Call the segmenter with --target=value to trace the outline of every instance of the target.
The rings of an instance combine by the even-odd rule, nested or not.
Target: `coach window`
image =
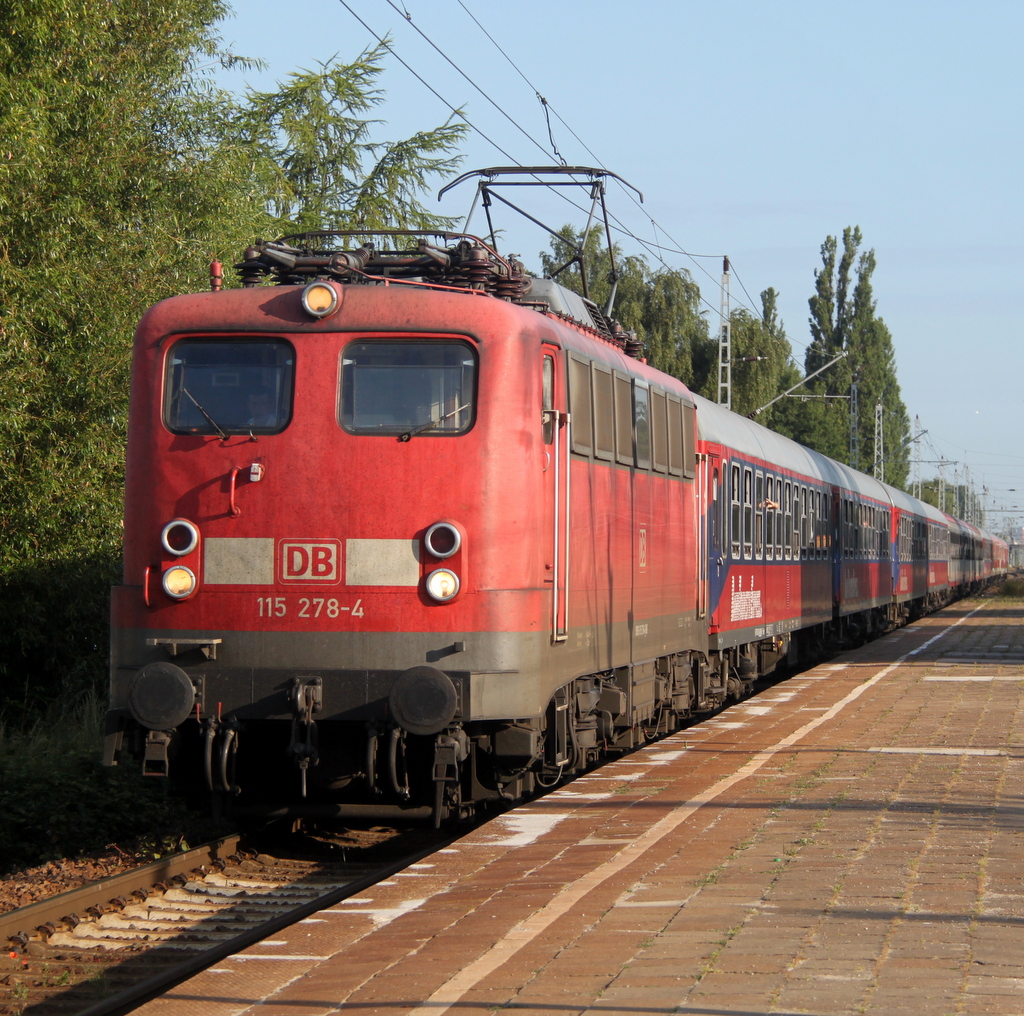
[[[569,402],[572,451],[582,455],[590,455],[593,448],[592,423],[592,402],[590,362],[570,353],[568,359]]]
[[[800,488],[798,484],[794,484],[792,494],[792,524],[788,534],[792,550],[792,556],[794,560],[799,559],[800,506],[799,497]]]
[[[784,486],[782,479],[776,479],[775,490],[775,500],[776,504],[775,517],[775,560],[783,560],[783,536],[785,520],[785,509]]]
[[[814,491],[814,554],[815,558],[821,558],[824,552],[824,526],[821,520],[821,491]]]
[[[616,445],[616,461],[621,464],[632,466],[634,461],[632,386],[629,377],[618,372],[614,372],[614,402]]]
[[[752,502],[752,470],[744,467],[743,474],[743,556],[748,559],[752,556],[753,507]]]
[[[807,550],[809,541],[808,538],[808,524],[809,520],[808,516],[807,493],[806,487],[801,487],[800,492],[800,519],[798,545],[801,559],[807,560],[808,555]]]
[[[679,476],[683,475],[683,428],[682,403],[676,396],[669,394],[667,398],[668,450],[668,471],[670,475]]]
[[[278,433],[286,427],[291,417],[295,353],[290,344],[280,340],[261,340],[229,342],[204,339],[179,340],[171,348],[166,367],[164,406],[164,421],[168,429],[177,434],[213,435]]]
[[[785,515],[782,539],[784,550],[785,559],[791,559],[792,555],[791,536],[793,523],[792,514],[792,484],[789,482],[785,482],[785,497],[783,507]]]
[[[731,470],[731,556],[735,559],[740,558],[741,532],[741,510],[740,467],[734,464]]]
[[[696,475],[696,439],[697,431],[695,406],[684,403],[682,407],[683,417],[683,474],[686,479],[693,479]]]
[[[822,494],[822,558],[830,557],[833,540],[831,516],[831,512],[832,502],[830,490],[825,490]]]
[[[350,343],[342,353],[342,379],[339,418],[342,427],[350,433],[372,435],[415,433],[426,436],[457,435],[471,429],[474,413],[476,359],[470,347],[462,342],[374,341]]]
[[[668,469],[668,449],[667,445],[668,431],[667,408],[666,393],[653,388],[650,392],[651,464],[656,472],[665,473]]]
[[[610,369],[595,362],[593,366],[593,392],[594,452],[596,459],[611,460],[614,456],[614,423],[612,374]]]
[[[754,545],[754,557],[760,560],[764,558],[764,476],[759,470],[755,475],[755,492],[754,496],[755,516]]]
[[[634,382],[634,416],[636,455],[636,467],[643,469],[650,469],[651,461],[650,402],[650,393],[646,385],[639,382]]]
[[[781,479],[776,479],[775,488],[775,500],[776,504],[775,517],[775,560],[782,560],[784,555],[782,534],[784,530],[785,510],[784,484]]]
[[[819,557],[821,523],[820,518],[820,493],[816,493],[813,488],[808,489],[808,557],[812,559]]]

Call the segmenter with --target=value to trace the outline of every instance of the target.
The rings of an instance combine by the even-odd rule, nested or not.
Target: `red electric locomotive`
[[[524,271],[474,235],[391,232],[346,251],[327,233],[256,244],[239,266],[243,288],[168,298],[144,315],[135,339],[126,491],[124,583],[113,590],[111,685],[106,762],[133,751],[152,775],[167,774],[258,814],[466,815],[478,802],[514,800],[590,765],[603,750],[624,750],[747,692],[755,678],[798,649],[887,627],[985,577],[992,565],[943,573],[965,529],[921,503],[692,395],[683,384],[638,360],[639,345],[591,301]],[[998,544],[974,530],[970,545],[989,555]],[[598,187],[605,172],[565,169]]]

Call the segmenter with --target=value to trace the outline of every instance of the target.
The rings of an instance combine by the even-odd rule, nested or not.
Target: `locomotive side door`
[[[550,585],[552,593],[549,619],[552,642],[566,642],[568,629],[570,505],[570,418],[566,410],[565,381],[560,350],[554,346],[545,344],[542,348],[541,365],[542,389],[542,425],[544,485],[544,525],[548,532],[549,557],[546,566],[545,581]]]

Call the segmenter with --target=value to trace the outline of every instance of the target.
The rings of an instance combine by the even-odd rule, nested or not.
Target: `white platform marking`
[[[403,914],[417,909],[426,902],[425,898],[403,901],[392,907],[386,908],[353,909],[341,910],[331,907],[320,912],[324,914],[366,915],[370,917],[376,930],[387,925]],[[370,902],[354,899],[341,902],[346,903]]]
[[[935,675],[924,677],[925,682],[943,682],[947,683],[970,682],[1019,682],[1024,681],[1024,675]]]
[[[957,756],[961,755],[984,756],[1001,756],[1003,752],[997,749],[966,748],[930,747],[871,747],[866,750],[874,753],[897,754],[921,754]]]

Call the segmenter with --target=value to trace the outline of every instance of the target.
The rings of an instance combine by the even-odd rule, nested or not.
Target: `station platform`
[[[514,1010],[523,1016],[686,1014],[741,1016],[781,1013],[939,1016],[1024,1013],[1024,697],[1024,610],[1020,602],[987,597],[954,606],[787,681],[484,825],[426,861],[213,967],[136,1010],[145,1016],[317,1016],[334,1013],[434,1015]]]

